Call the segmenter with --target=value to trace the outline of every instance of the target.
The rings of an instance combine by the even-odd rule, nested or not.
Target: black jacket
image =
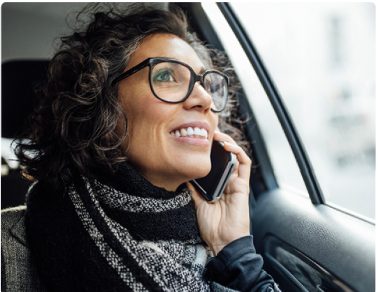
[[[222,249],[218,254],[209,261],[205,269],[204,275],[207,279],[219,283],[224,286],[240,291],[280,291],[270,275],[263,270],[263,260],[261,256],[256,253],[253,243],[253,236],[246,236],[232,242]]]

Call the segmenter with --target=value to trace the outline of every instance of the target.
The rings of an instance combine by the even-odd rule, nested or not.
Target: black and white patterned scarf
[[[114,177],[103,176],[99,179],[89,179],[79,175],[64,194],[48,194],[49,188],[37,185],[31,193],[28,200],[27,231],[31,240],[31,249],[36,259],[39,270],[49,289],[56,291],[201,291],[222,290],[220,286],[214,283],[210,283],[203,279],[203,270],[209,255],[200,238],[196,221],[194,205],[189,190],[182,186],[177,192],[170,192],[152,185],[125,163]]]

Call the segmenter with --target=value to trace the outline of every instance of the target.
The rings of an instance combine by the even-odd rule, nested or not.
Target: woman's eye
[[[173,75],[173,71],[171,70],[163,69],[165,70],[160,70],[154,74],[153,79],[154,82],[175,82],[175,79]]]

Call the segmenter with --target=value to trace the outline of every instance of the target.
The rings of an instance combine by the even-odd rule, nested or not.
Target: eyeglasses
[[[149,82],[151,90],[155,97],[167,103],[177,103],[184,102],[190,96],[195,84],[198,80],[203,87],[212,98],[212,105],[211,110],[214,112],[222,112],[226,106],[228,97],[228,88],[229,80],[226,75],[216,70],[207,70],[203,73],[199,75],[195,73],[193,69],[188,65],[174,59],[159,57],[155,58],[149,58],[123,73],[114,79],[111,84],[113,85],[139,71],[145,67],[149,66]]]

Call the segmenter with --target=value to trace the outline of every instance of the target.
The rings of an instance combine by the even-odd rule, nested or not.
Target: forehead
[[[176,59],[187,64],[193,68],[194,70],[198,72],[205,68],[203,63],[193,48],[186,42],[180,38],[174,35],[170,34],[155,34],[145,38],[141,43],[136,50],[131,56],[127,68],[130,68],[145,60],[146,58],[155,57],[166,57]]]

